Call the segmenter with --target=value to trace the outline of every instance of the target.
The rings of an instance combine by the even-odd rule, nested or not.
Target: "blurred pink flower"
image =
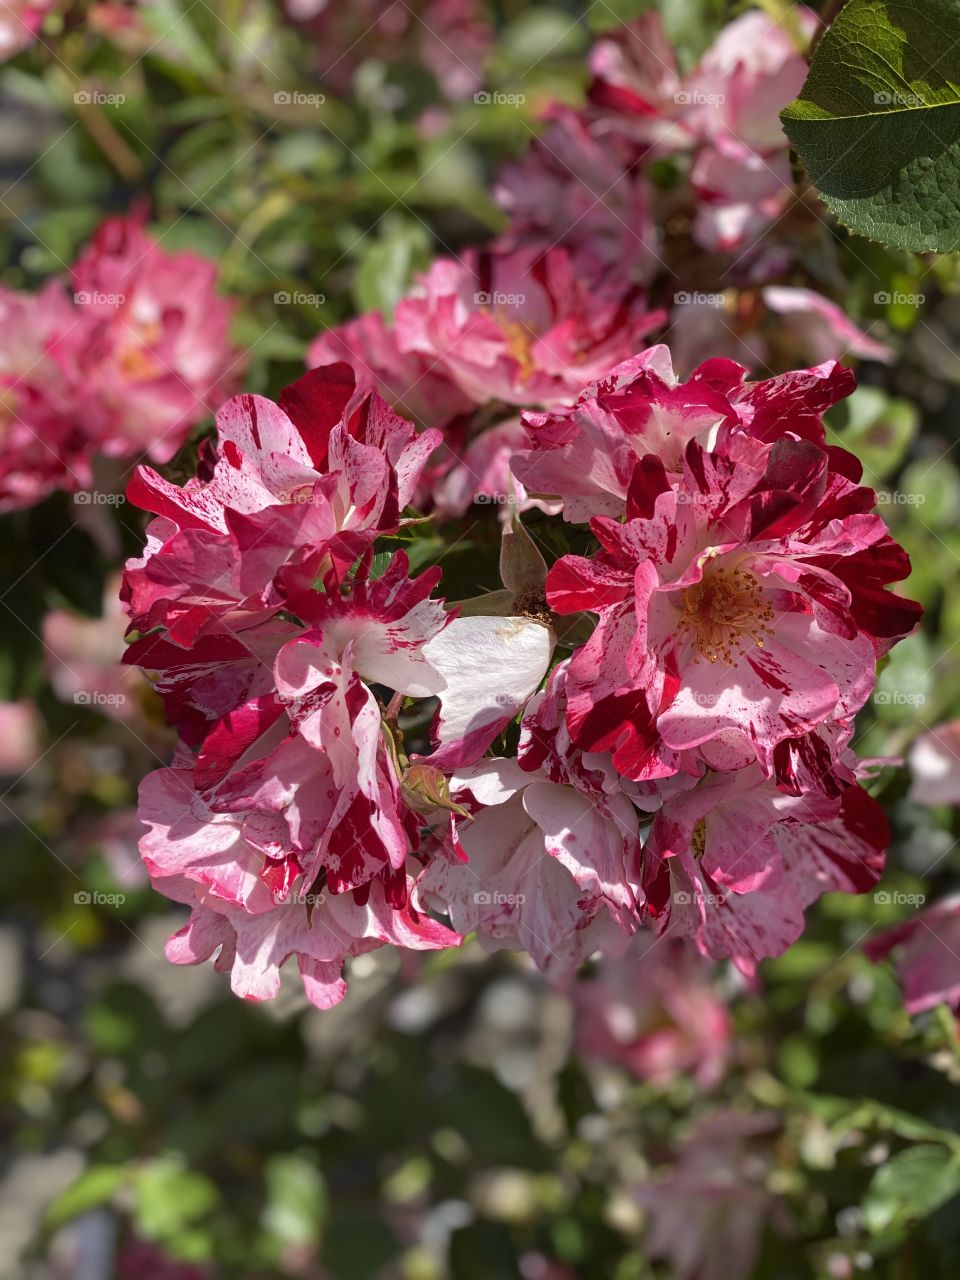
[[[811,289],[782,286],[768,286],[762,290],[762,298],[768,308],[782,318],[778,327],[778,342],[789,345],[794,351],[802,351],[805,359],[820,362],[848,354],[889,364],[895,360],[895,352],[887,345],[871,337],[857,326],[839,306]]]
[[[807,42],[818,25],[815,13],[802,6],[794,6],[788,21],[780,22],[755,9],[727,24],[683,85],[684,123],[698,146],[690,177],[700,200],[694,224],[694,238],[708,250],[733,251],[760,235],[782,210],[793,193],[787,141],[777,114],[799,93],[807,74],[807,62],[795,39]]]
[[[630,148],[615,137],[595,137],[584,114],[562,107],[552,109],[547,129],[519,159],[507,163],[501,170],[494,194],[511,219],[510,227],[497,243],[505,251],[525,247],[561,246],[569,250],[577,278],[622,293],[625,281],[648,282],[657,268],[656,231],[650,208],[651,195],[644,167],[637,164]]]
[[[960,805],[960,721],[951,721],[919,735],[911,747],[908,759],[912,780],[909,795],[911,800],[924,805]]]
[[[447,375],[440,362],[399,348],[396,330],[387,324],[380,312],[371,311],[321,334],[312,342],[308,350],[307,365],[312,368],[346,361],[354,371],[360,390],[378,392],[403,416],[432,427],[442,426],[455,416],[471,411],[475,404]]]
[[[632,22],[618,25],[599,39],[590,52],[589,67],[593,77],[588,93],[592,110],[588,108],[591,130],[599,140],[611,134],[623,134],[646,149],[682,149],[690,145],[690,138],[682,123],[682,83],[672,46],[666,34],[659,11],[653,10],[642,14]]]
[[[117,572],[106,581],[103,599],[103,612],[101,618],[86,618],[70,610],[52,610],[45,616],[42,627],[48,674],[53,690],[62,701],[88,707],[113,719],[129,720],[140,712],[139,692],[145,688],[144,677],[132,667],[121,665],[125,649],[124,636],[129,621],[119,595],[123,575]]]
[[[83,389],[87,433],[105,454],[122,457],[146,451],[155,462],[166,462],[180,446],[188,430],[213,413],[240,380],[244,362],[240,352],[231,346],[228,332],[233,306],[216,295],[217,266],[191,251],[169,252],[145,232],[141,215],[110,218],[102,224],[72,269],[73,302],[82,310],[72,353]]]
[[[863,949],[875,964],[895,952],[895,963],[907,1011],[911,1014],[920,1014],[945,1003],[960,1017],[960,895],[955,894],[941,899],[910,917],[900,924],[870,939]]]
[[[8,510],[35,504],[55,488],[78,489],[91,484],[91,443],[77,416],[79,393],[70,369],[69,351],[80,338],[81,315],[71,306],[59,283],[51,281],[35,294],[18,293],[0,286],[0,447],[0,510]]]
[[[285,0],[286,12],[293,21],[303,25],[319,51],[316,62],[319,79],[339,93],[347,92],[358,65],[370,59],[388,63],[408,59],[430,71],[448,100],[463,100],[482,84],[483,66],[495,36],[477,0],[413,0],[409,3],[385,4],[380,0],[354,0],[350,5],[320,0]]]
[[[643,932],[620,957],[599,959],[592,974],[575,985],[572,992],[576,1014],[575,1035],[577,1050],[586,1057],[617,1064],[642,1079],[664,1084],[681,1075],[691,1075],[702,1090],[715,1086],[723,1076],[731,1055],[733,1030],[728,1011],[711,984],[712,967],[682,945],[665,938],[659,942]]]
[[[535,507],[555,514],[560,508],[559,502],[529,496],[526,489],[511,471],[511,459],[528,444],[527,434],[519,417],[512,417],[474,436],[460,456],[453,455],[453,462],[433,484],[432,499],[439,515],[462,516],[474,505],[494,505],[503,519],[510,519],[514,513]]]
[[[140,215],[106,220],[83,251],[72,270],[72,303],[59,281],[50,281],[34,295],[0,289],[0,511],[32,505],[58,489],[72,492],[93,487],[96,461],[106,456],[129,459],[145,452],[158,463],[170,459],[191,429],[211,413],[239,376],[244,362],[227,335],[233,305],[215,296],[216,267],[190,252],[168,253],[147,235]]]
[[[625,286],[617,295],[597,297],[575,273],[570,255],[565,249],[526,249],[504,254],[469,251],[459,260],[438,259],[397,307],[395,319],[398,347],[434,361],[477,406],[496,400],[528,407],[567,399],[633,352],[646,334],[662,323],[663,313],[649,310],[641,290]]]
[[[669,1260],[673,1280],[746,1280],[753,1272],[765,1223],[772,1219],[775,1225],[786,1226],[784,1208],[764,1183],[773,1163],[769,1137],[778,1125],[775,1116],[763,1113],[748,1115],[727,1111],[715,1114],[696,1128],[671,1169],[638,1189],[637,1194],[650,1219],[643,1245],[652,1258]]]
[[[4,0],[0,12],[0,61],[6,61],[35,40],[41,25],[47,14],[57,7],[58,0]]]
[[[41,752],[40,746],[42,723],[37,707],[32,701],[25,699],[14,702],[0,702],[0,773],[9,777],[25,773],[39,759]]]
[[[756,293],[752,291],[680,295],[671,315],[670,341],[677,367],[683,373],[692,372],[700,362],[711,357],[727,356],[756,371],[769,366],[788,367],[801,363],[821,363],[850,356],[889,364],[895,358],[893,349],[861,330],[838,305],[811,289],[771,284]]]

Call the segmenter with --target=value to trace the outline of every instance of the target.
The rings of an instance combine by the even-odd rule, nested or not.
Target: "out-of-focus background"
[[[538,177],[504,178],[564,105],[584,111],[600,48],[654,62],[667,117],[689,87],[727,24],[746,10],[703,0],[639,0],[528,4],[519,0],[167,0],[15,3],[0,10],[0,375],[32,367],[44,352],[21,353],[44,316],[25,296],[81,310],[105,304],[69,274],[106,216],[134,214],[165,255],[198,254],[212,264],[207,284],[189,267],[168,285],[179,297],[200,287],[192,324],[172,340],[184,369],[211,344],[219,366],[202,413],[169,419],[169,388],[124,420],[115,371],[133,378],[144,353],[101,333],[78,350],[70,404],[119,414],[107,444],[58,473],[42,441],[2,465],[7,504],[0,518],[0,884],[0,994],[4,1150],[0,1181],[0,1270],[30,1280],[211,1280],[222,1277],[306,1277],[316,1280],[703,1280],[955,1276],[960,1268],[960,1041],[946,1003],[911,1018],[894,967],[870,962],[863,946],[950,893],[960,880],[956,795],[929,782],[950,772],[950,759],[916,738],[960,715],[960,473],[957,468],[960,302],[958,259],[897,253],[838,231],[776,137],[759,147],[795,186],[748,229],[738,224],[737,195],[693,170],[693,153],[634,139],[646,176],[654,251],[642,281],[682,373],[709,355],[734,355],[759,376],[849,353],[861,387],[830,419],[833,440],[857,452],[915,569],[904,589],[927,606],[925,628],[893,650],[858,727],[858,754],[904,758],[873,777],[895,832],[887,872],[876,893],[827,897],[809,911],[807,933],[783,957],[763,963],[754,982],[641,935],[622,960],[587,970],[569,993],[552,990],[523,957],[485,954],[476,943],[431,958],[385,950],[353,960],[350,998],[324,1015],[309,1007],[295,982],[269,1007],[241,1003],[211,968],[173,968],[162,947],[184,914],[153,893],[137,858],[136,784],[174,749],[155,695],[140,674],[116,665],[124,643],[118,571],[142,547],[144,520],[121,496],[136,458],[160,436],[119,444],[154,414],[173,435],[158,462],[176,480],[189,475],[220,398],[237,388],[272,394],[301,374],[311,341],[356,314],[391,310],[430,261],[502,235],[525,197],[548,226],[565,163],[546,145]],[[497,584],[498,512],[482,503],[453,513],[443,589],[453,599]],[[797,7],[770,0],[757,9],[799,39]],[[615,154],[594,94],[600,156]],[[2,433],[15,437],[16,406],[1,402]],[[960,963],[938,932],[936,964]],[[766,106],[771,130],[791,94]]]

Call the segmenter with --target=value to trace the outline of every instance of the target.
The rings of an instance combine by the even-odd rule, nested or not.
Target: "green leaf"
[[[88,1169],[51,1203],[47,1211],[46,1218],[48,1226],[55,1229],[72,1219],[110,1201],[129,1175],[124,1165],[100,1165]]]
[[[220,1197],[214,1184],[205,1176],[188,1168],[184,1159],[178,1154],[171,1154],[149,1162],[142,1167],[137,1176],[135,1221],[138,1232],[149,1240],[171,1241],[195,1223],[209,1215],[218,1204]]]
[[[591,5],[586,16],[590,30],[604,32],[634,21],[643,13],[654,7],[655,0],[604,0],[603,4]]]
[[[875,487],[901,465],[905,454],[917,431],[919,416],[917,409],[908,401],[890,398],[878,387],[862,386],[831,415],[831,423],[835,420],[842,429],[831,433],[830,443],[836,442],[857,455],[864,466],[865,482]]]
[[[934,688],[934,680],[930,648],[923,634],[919,632],[908,637],[892,651],[886,664],[878,677],[872,703],[879,718],[891,724],[909,724],[914,723]]]
[[[723,8],[716,0],[660,0],[658,5],[668,39],[675,52],[681,70],[686,72],[691,70],[719,32],[722,24]]]
[[[878,1233],[916,1218],[926,1217],[942,1204],[960,1192],[960,1158],[944,1147],[932,1144],[920,1144],[900,1152],[879,1168],[873,1178],[863,1203],[864,1219],[871,1232]]]
[[[426,265],[429,255],[429,237],[423,225],[407,219],[384,218],[385,227],[378,238],[365,237],[353,285],[354,298],[360,311],[380,310],[388,319],[392,318],[394,308],[406,291],[415,267]]]
[[[267,1160],[265,1172],[267,1201],[263,1215],[263,1225],[279,1259],[290,1249],[312,1249],[318,1240],[327,1212],[326,1191],[322,1177],[315,1166],[306,1156],[295,1154],[276,1154]]]
[[[880,242],[915,251],[953,251],[960,245],[960,51],[956,39],[960,15],[960,0],[849,0],[817,46],[801,95],[781,113],[784,128],[829,209],[851,230]]]

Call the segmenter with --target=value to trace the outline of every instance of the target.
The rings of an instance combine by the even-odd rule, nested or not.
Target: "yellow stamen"
[[[747,647],[763,648],[765,640],[772,632],[773,607],[764,597],[760,584],[754,574],[742,568],[726,569],[716,568],[698,583],[683,590],[678,630],[686,632],[698,653],[712,663],[720,661],[733,666]]]

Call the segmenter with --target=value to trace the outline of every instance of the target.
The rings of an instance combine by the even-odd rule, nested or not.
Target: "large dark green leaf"
[[[960,0],[849,0],[816,49],[802,94],[780,115],[787,133],[829,208],[853,231],[878,241],[914,251],[953,251],[960,243]]]

